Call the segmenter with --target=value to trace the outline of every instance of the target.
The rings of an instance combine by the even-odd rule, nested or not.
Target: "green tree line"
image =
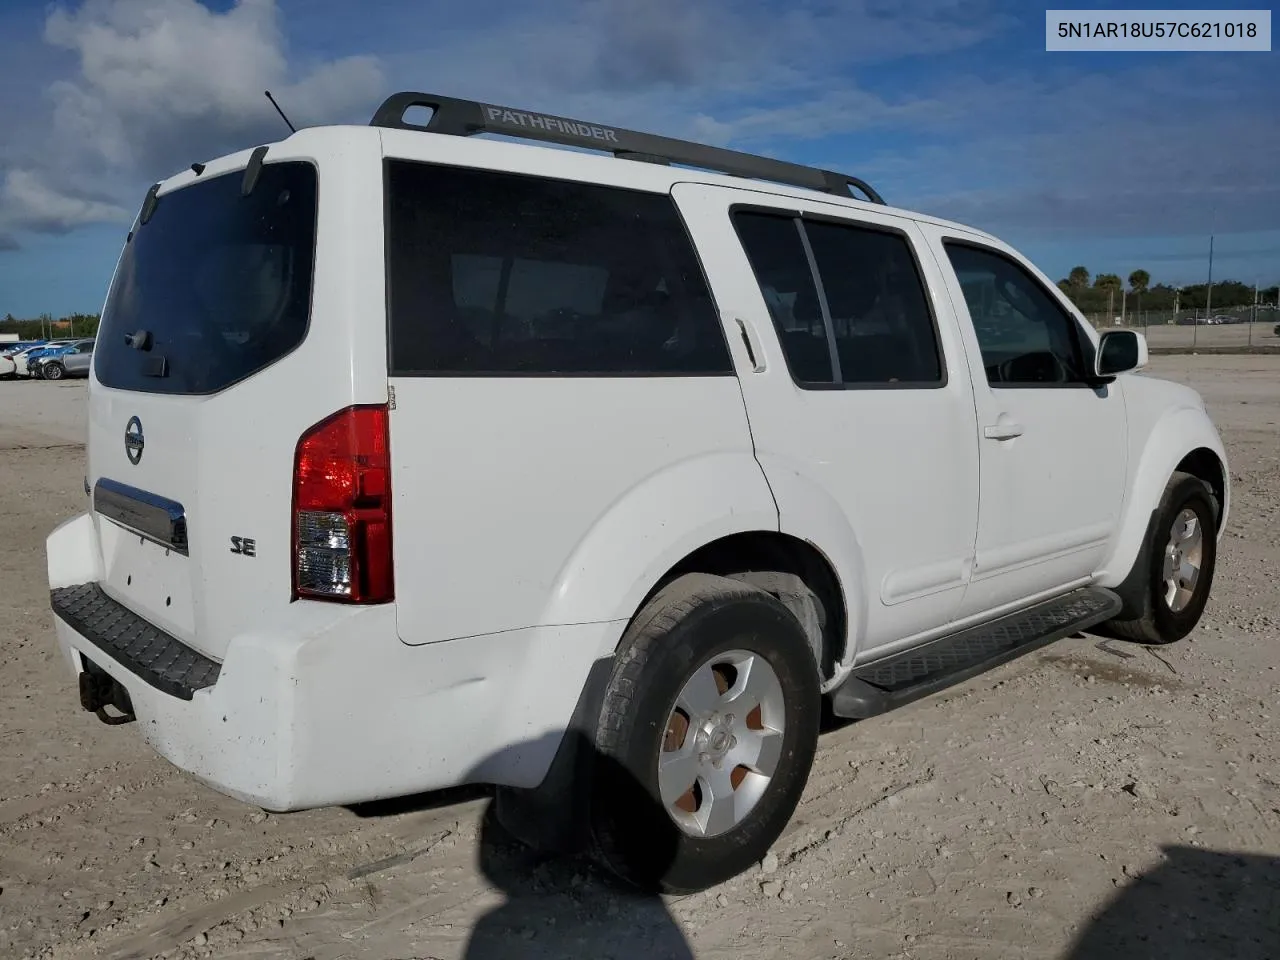
[[[1208,297],[1208,284],[1204,283],[1177,287],[1163,283],[1152,285],[1150,274],[1141,268],[1129,274],[1127,288],[1120,276],[1113,273],[1101,273],[1092,276],[1085,266],[1075,266],[1066,278],[1058,281],[1058,285],[1083,313],[1098,313],[1110,310],[1119,315],[1121,292],[1127,293],[1127,310],[1167,311],[1178,310],[1192,311],[1205,309],[1207,305],[1216,310],[1252,306],[1255,301],[1255,287],[1236,280],[1215,281],[1212,286],[1212,299]],[[1280,289],[1279,285],[1257,289],[1258,302],[1275,306]]]
[[[31,319],[19,319],[9,313],[0,322],[0,333],[17,333],[22,340],[52,339],[96,336],[99,323],[99,315],[77,313],[55,319],[52,315],[46,313]]]

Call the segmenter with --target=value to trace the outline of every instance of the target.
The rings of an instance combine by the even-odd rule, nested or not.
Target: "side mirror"
[[[1101,335],[1095,358],[1095,375],[1099,378],[1112,378],[1120,374],[1140,369],[1148,364],[1149,356],[1148,347],[1144,336],[1136,331],[1128,330],[1110,330]]]

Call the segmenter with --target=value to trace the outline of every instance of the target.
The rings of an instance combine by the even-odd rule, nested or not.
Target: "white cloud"
[[[226,12],[214,12],[195,0],[89,0],[77,9],[54,8],[46,21],[44,41],[74,55],[79,66],[75,76],[52,83],[47,90],[54,107],[39,176],[26,164],[8,172],[0,227],[58,231],[115,217],[120,208],[112,203],[81,199],[76,187],[84,182],[114,193],[137,192],[139,183],[169,175],[196,160],[204,160],[253,143],[276,139],[286,131],[262,91],[270,88],[296,124],[342,121],[370,110],[385,86],[380,64],[371,57],[349,57],[316,64],[303,71],[292,70],[275,0],[239,0]]]
[[[852,87],[843,88],[817,93],[793,106],[781,106],[748,110],[723,121],[704,114],[696,118],[694,126],[697,138],[722,143],[736,140],[747,141],[765,138],[791,140],[815,140],[836,134],[887,126],[914,126],[944,117],[952,109],[942,102],[927,98],[911,97],[892,102],[872,93]]]
[[[14,226],[39,232],[60,233],[88,224],[108,222],[129,222],[130,214],[121,207],[112,203],[68,194],[53,188],[32,171],[14,170],[6,175],[0,193],[0,218]]]
[[[303,120],[330,120],[375,97],[384,83],[376,60],[353,56],[322,65],[296,80],[290,76],[275,0],[241,0],[226,13],[215,13],[194,0],[91,0],[74,13],[56,9],[48,19],[45,36],[49,43],[72,51],[80,57],[81,77],[53,85],[55,127],[64,138],[82,140],[112,164],[148,163],[155,149],[172,143],[174,129],[199,139],[257,132],[268,122],[279,123],[262,92],[269,88]]]
[[[428,47],[392,57],[393,73],[411,77],[418,88],[599,120],[674,135],[716,140],[823,135],[871,126],[919,124],[934,105],[869,91],[854,74],[882,62],[963,49],[1001,32],[1009,24],[980,1],[964,14],[929,0],[842,0],[788,0],[588,0],[571,4],[531,5],[508,11],[485,29],[439,34]]]

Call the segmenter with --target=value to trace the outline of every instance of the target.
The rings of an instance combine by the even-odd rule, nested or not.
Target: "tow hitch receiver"
[[[134,715],[130,698],[126,689],[107,673],[89,660],[84,659],[84,669],[79,676],[79,689],[81,706],[87,711],[94,713],[105,723],[114,725],[130,722],[136,719]],[[113,707],[117,714],[108,713],[107,707]]]

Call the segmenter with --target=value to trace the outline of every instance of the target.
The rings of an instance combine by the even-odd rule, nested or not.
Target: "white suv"
[[[321,127],[187,170],[149,191],[111,283],[88,387],[87,511],[49,536],[48,568],[58,639],[79,680],[82,705],[105,719],[137,719],[142,737],[169,760],[223,792],[275,811],[354,803],[473,782],[498,786],[498,819],[521,838],[565,850],[588,848],[628,881],[669,891],[701,890],[746,868],[775,841],[796,807],[813,759],[824,697],[838,716],[870,717],[1083,628],[1159,643],[1178,640],[1197,624],[1209,592],[1230,494],[1223,445],[1197,393],[1145,375],[1146,341],[1128,329],[1098,335],[1046,277],[1009,246],[979,231],[889,207],[857,178],[690,143],[491,105],[406,93],[385,102],[369,127]],[[469,137],[482,132],[603,149],[616,157]],[[415,106],[434,110],[425,128],[404,119]]]

